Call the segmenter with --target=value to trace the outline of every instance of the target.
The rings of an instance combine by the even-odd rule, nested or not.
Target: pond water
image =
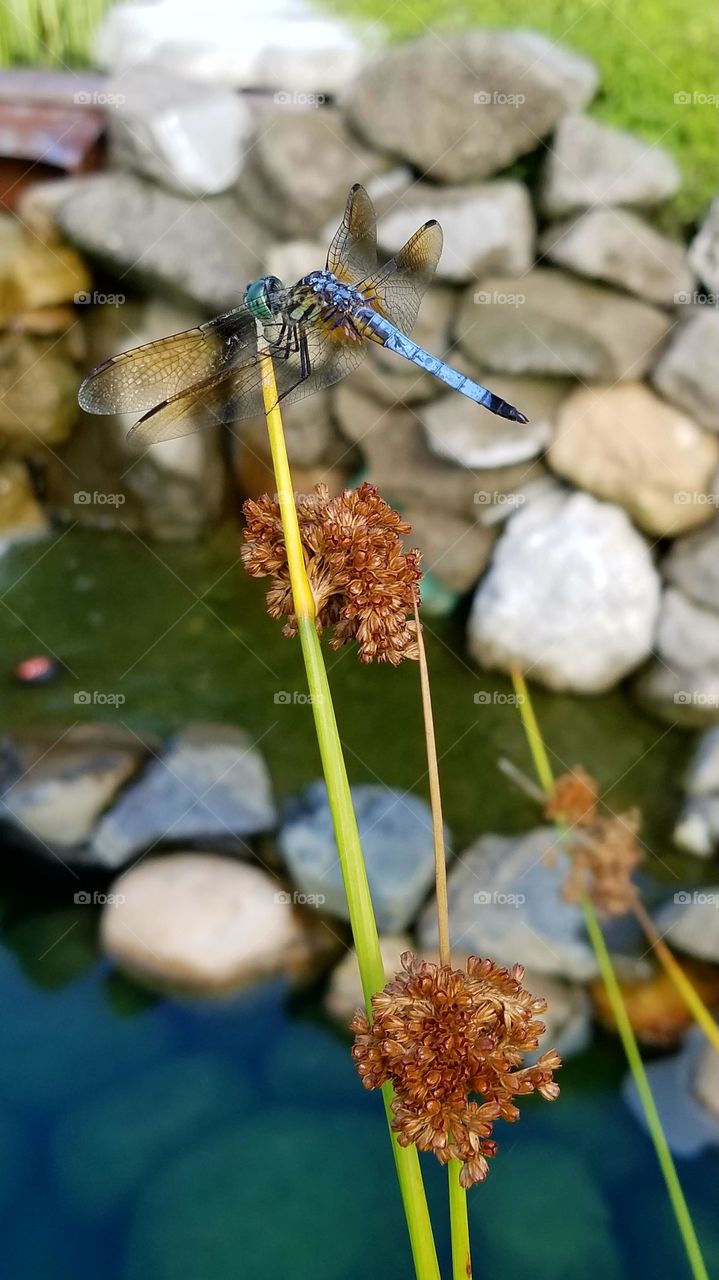
[[[409,1280],[411,1269],[379,1099],[360,1090],[348,1052],[348,1039],[321,1016],[321,990],[299,993],[275,982],[227,1000],[207,1003],[149,996],[111,970],[97,953],[97,911],[72,903],[73,886],[5,863],[2,872],[0,1123],[0,1274],[8,1280],[285,1280]],[[148,545],[129,535],[75,531],[9,554],[0,567],[3,726],[66,725],[77,720],[123,720],[134,728],[165,732],[192,718],[238,722],[260,741],[281,800],[318,775],[306,704],[275,702],[277,693],[304,691],[298,651],[262,613],[263,585],[248,582],[239,563],[239,535],[228,528],[201,546]],[[562,1097],[555,1106],[530,1098],[519,1126],[497,1126],[501,1149],[488,1183],[471,1194],[477,1276],[531,1280],[681,1277],[688,1273],[650,1144],[617,1096],[625,1065],[616,1042],[597,1035],[590,1050],[561,1071]],[[537,822],[536,810],[496,770],[502,754],[528,769],[526,748],[507,680],[474,671],[462,658],[462,619],[427,621],[447,817],[458,848],[484,830],[519,831]],[[639,803],[660,877],[699,877],[671,848],[669,835],[693,738],[661,727],[638,711],[624,692],[582,701],[536,691],[536,707],[558,769],[580,761],[598,777],[615,810]],[[362,669],[350,650],[328,659],[351,778],[424,791],[415,669]],[[714,1209],[719,1159],[714,1155],[678,1163],[711,1274],[719,1274],[719,1232]],[[53,650],[69,667],[53,684],[29,688],[13,684],[12,667],[25,656]],[[423,1161],[432,1200],[443,1220],[445,1177],[432,1159]],[[122,705],[75,703],[79,690],[124,697]],[[447,1238],[437,1237],[445,1261]]]

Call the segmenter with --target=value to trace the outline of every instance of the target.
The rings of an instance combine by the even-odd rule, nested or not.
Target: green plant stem
[[[325,666],[314,620],[314,603],[307,576],[271,357],[265,354],[262,363],[264,404],[296,615],[318,742],[340,862],[366,1009],[372,1017],[371,997],[385,985],[384,968],[357,824]],[[382,1092],[417,1280],[441,1280],[417,1150],[400,1146],[391,1128],[393,1090],[386,1084]],[[367,1241],[371,1245],[371,1223]]]
[[[449,1200],[451,1231],[452,1275],[454,1280],[470,1280],[473,1274],[469,1239],[467,1192],[461,1185],[459,1179],[462,1166],[460,1161],[452,1160],[448,1166],[449,1184]]]
[[[440,964],[451,966],[451,950],[444,828],[439,770],[429,674],[424,637],[417,599],[415,597],[414,612],[417,634],[421,698],[422,703],[432,818],[439,953]],[[468,1280],[472,1273],[466,1189],[461,1186],[459,1179],[462,1166],[459,1160],[451,1160],[448,1165],[449,1203],[453,1280]]]
[[[697,1280],[709,1280],[689,1209],[685,1199],[654,1099],[644,1065],[601,928],[592,903],[585,895],[580,901],[588,933],[593,946],[621,1040],[643,1109],[693,1277]],[[550,794],[553,787],[553,776],[546,749],[523,675],[518,669],[513,669],[512,678],[521,716],[537,775],[546,794]],[[566,829],[561,823],[555,823],[560,836],[566,837]]]

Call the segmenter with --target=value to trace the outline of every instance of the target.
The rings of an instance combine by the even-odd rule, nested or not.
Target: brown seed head
[[[469,957],[465,971],[421,960],[408,951],[400,958],[404,970],[372,999],[373,1022],[360,1010],[351,1024],[356,1036],[352,1053],[365,1088],[374,1089],[391,1080],[394,1087],[393,1126],[401,1146],[416,1145],[419,1150],[432,1151],[442,1164],[456,1157],[463,1163],[460,1179],[465,1188],[486,1178],[489,1158],[496,1153],[497,1143],[491,1139],[493,1121],[500,1117],[511,1122],[520,1118],[513,1097],[535,1091],[551,1101],[560,1091],[551,1074],[562,1064],[554,1049],[544,1054],[533,1066],[521,1068],[525,1054],[536,1050],[545,1027],[536,1017],[546,1009],[546,1000],[535,998],[521,986],[524,972],[520,964],[507,971],[487,959]]]
[[[332,630],[331,646],[335,649],[352,640],[358,641],[360,661],[369,662],[375,659],[396,665],[404,659],[418,657],[413,608],[421,576],[419,551],[404,552],[402,538],[411,529],[368,482],[349,490],[332,499],[326,486],[318,483],[313,494],[297,497],[298,518],[308,577],[315,604],[318,632],[327,627]],[[297,630],[278,500],[265,495],[256,501],[247,500],[243,508],[246,519],[245,542],[242,553],[247,572],[254,577],[270,576],[273,580],[266,597],[270,617],[286,617],[285,635],[295,635]]]

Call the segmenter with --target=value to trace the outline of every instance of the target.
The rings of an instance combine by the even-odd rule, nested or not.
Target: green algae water
[[[365,1280],[410,1280],[411,1264],[379,1099],[359,1087],[343,1033],[323,1018],[321,988],[299,994],[282,982],[263,984],[232,998],[209,1002],[150,996],[113,971],[98,953],[96,909],[72,902],[72,891],[2,863],[0,886],[2,909],[0,1098],[0,1275],[13,1280]],[[237,722],[261,743],[280,801],[318,776],[319,766],[303,686],[299,651],[264,614],[262,584],[248,582],[239,561],[239,536],[227,529],[201,546],[146,544],[131,536],[75,531],[13,551],[0,565],[3,728],[107,720],[162,734],[192,719]],[[562,1098],[554,1105],[527,1099],[519,1125],[497,1125],[500,1152],[487,1183],[470,1197],[476,1276],[517,1280],[645,1280],[686,1275],[686,1265],[650,1143],[619,1097],[625,1066],[617,1042],[597,1034],[590,1050],[562,1068]],[[537,823],[536,809],[497,771],[501,755],[530,771],[521,727],[506,679],[473,670],[463,655],[463,620],[427,621],[447,819],[458,849],[484,831],[519,832]],[[672,851],[669,835],[694,738],[645,718],[622,691],[596,700],[559,697],[536,690],[536,707],[557,769],[580,762],[598,777],[614,809],[640,804],[658,875],[669,881],[703,871]],[[361,668],[351,649],[328,656],[351,781],[374,781],[426,793],[415,669]],[[719,1274],[719,1234],[714,1207],[719,1159],[715,1153],[677,1162],[711,1274]],[[54,683],[26,688],[13,682],[14,663],[37,652],[55,652],[67,668]],[[446,1178],[432,1158],[423,1161],[437,1224],[445,1223]],[[446,1274],[449,1241],[437,1232]]]

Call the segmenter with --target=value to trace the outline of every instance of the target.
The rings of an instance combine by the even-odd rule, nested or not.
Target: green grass
[[[0,66],[21,65],[48,67],[70,67],[87,65],[96,28],[110,0],[4,0],[0,10]]]
[[[676,157],[684,176],[683,188],[673,202],[665,224],[690,225],[702,216],[717,188],[717,131],[719,112],[712,105],[676,105],[673,97],[678,92],[716,94],[716,54],[719,25],[719,13],[714,0],[572,0],[467,0],[461,5],[452,0],[412,0],[411,7],[403,0],[388,5],[385,0],[325,0],[325,5],[346,18],[375,22],[395,40],[424,35],[429,28],[456,29],[473,25],[532,28],[594,59],[601,73],[601,86],[590,113],[610,124],[634,131],[650,141],[660,142]]]

